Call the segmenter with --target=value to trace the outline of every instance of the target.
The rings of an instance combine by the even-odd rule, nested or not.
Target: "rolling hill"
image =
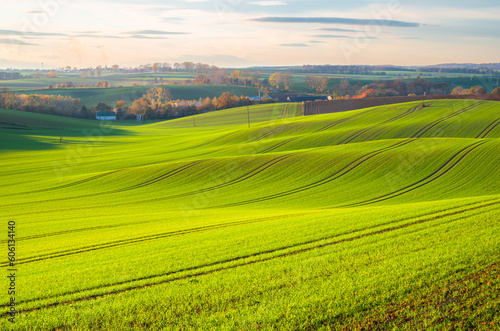
[[[226,92],[239,96],[258,96],[258,89],[254,88],[238,86],[197,85],[176,85],[144,86],[140,86],[133,86],[106,88],[77,88],[24,90],[18,93],[30,95],[34,94],[55,95],[70,96],[74,98],[80,98],[84,104],[88,107],[96,106],[101,101],[114,106],[118,100],[123,100],[131,107],[132,102],[142,97],[150,89],[156,87],[160,87],[171,90],[172,100],[196,100],[207,97],[211,98],[218,97]]]
[[[15,325],[8,321],[9,299],[3,296],[1,328],[23,330],[191,329],[195,330],[316,329],[494,329],[499,326],[500,188],[500,103],[491,101],[463,100],[435,100],[423,107],[420,101],[324,115],[303,116],[301,104],[270,104],[208,113],[189,118],[139,125],[119,121],[110,123],[0,110],[1,195],[0,208],[4,222],[15,222],[17,287]],[[7,275],[8,262],[0,262]],[[3,242],[8,243],[6,224]]]

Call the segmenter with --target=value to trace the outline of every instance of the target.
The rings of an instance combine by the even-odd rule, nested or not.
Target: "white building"
[[[99,120],[116,120],[116,113],[114,112],[97,112],[96,115],[96,119]]]

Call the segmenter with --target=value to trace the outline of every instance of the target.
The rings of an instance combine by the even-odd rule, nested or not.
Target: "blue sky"
[[[191,61],[226,66],[328,64],[372,64],[423,65],[454,62],[468,62],[479,63],[500,62],[500,5],[497,0],[455,1],[405,0],[374,1],[370,0],[347,1],[261,0],[190,0],[186,1],[132,0],[25,0],[21,2],[1,0],[0,16],[0,67],[40,68],[43,61],[45,68],[68,66],[82,68],[108,65],[133,66],[154,62],[169,63]]]

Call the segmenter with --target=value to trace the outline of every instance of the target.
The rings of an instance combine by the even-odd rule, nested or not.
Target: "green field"
[[[108,81],[113,87],[122,86],[134,86],[134,84],[143,85],[153,85],[156,79],[166,81],[182,81],[188,79],[194,79],[196,75],[188,73],[133,73],[129,74],[121,73],[103,72],[101,77],[80,77],[79,72],[59,72],[57,78],[27,78],[12,80],[0,80],[0,87],[8,87],[14,90],[21,90],[46,88],[51,85],[54,86],[61,83],[72,82],[75,84],[87,84],[92,87],[97,83],[103,81]],[[36,72],[24,71],[20,73],[26,77]],[[47,74],[47,72],[40,72],[41,76]]]
[[[14,92],[29,94],[41,94],[71,96],[75,98],[81,98],[84,104],[88,107],[96,106],[101,101],[114,105],[120,100],[125,100],[129,106],[135,100],[139,99],[149,88],[159,86],[170,89],[174,99],[189,100],[196,100],[208,97],[212,98],[217,97],[226,91],[238,96],[255,96],[259,95],[257,87],[201,85],[173,85],[174,81],[179,82],[189,79],[194,80],[197,75],[190,73],[123,73],[103,72],[102,77],[91,77],[81,78],[78,72],[59,72],[57,78],[26,78],[14,80],[0,80],[0,89],[5,87]],[[476,86],[484,86],[489,94],[498,86],[499,77],[482,75],[470,75],[454,73],[443,74],[439,73],[423,73],[399,71],[389,71],[385,75],[379,74],[365,75],[327,74],[313,74],[311,75],[331,78],[327,89],[332,89],[339,85],[341,81],[346,80],[353,86],[357,84],[361,86],[368,85],[375,82],[390,80],[395,80],[401,77],[408,84],[413,80],[420,76],[433,83],[447,82],[454,87],[461,86],[466,89]],[[306,77],[312,74],[294,73],[290,87],[290,91],[280,93],[302,94],[312,92],[306,83]],[[268,68],[257,68],[262,71],[261,79],[268,79],[272,73],[279,71],[283,72],[290,71],[294,67],[266,67]],[[70,82],[76,84],[88,84],[88,88],[78,88],[48,89],[48,86]],[[111,85],[111,89],[104,89],[92,88],[97,82],[106,81]],[[31,75],[35,72],[23,71],[24,76]]]
[[[0,176],[4,250],[0,329],[10,330],[470,330],[498,330],[500,323],[500,166],[500,103],[469,100],[440,100],[427,103],[415,102],[324,115],[302,116],[301,104],[269,104],[219,111],[176,120],[138,125],[127,122],[104,123],[5,110],[0,110]],[[16,322],[9,322],[9,288],[7,253],[8,221],[15,222],[16,250]]]
[[[156,87],[160,87],[171,90],[172,100],[197,100],[201,98],[211,97],[209,98],[220,97],[225,91],[237,96],[258,96],[258,89],[254,88],[238,86],[193,85],[188,86],[180,85],[163,85],[161,86],[145,86],[112,88],[81,88],[59,89],[29,90],[20,91],[23,94],[40,94],[55,95],[70,96],[74,98],[80,98],[87,107],[95,106],[101,101],[114,106],[118,100],[123,100],[131,107],[132,102],[142,97],[150,89]]]

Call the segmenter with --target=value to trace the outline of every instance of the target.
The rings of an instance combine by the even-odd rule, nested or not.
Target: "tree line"
[[[0,80],[6,80],[21,79],[22,77],[22,75],[18,72],[0,72]]]
[[[444,82],[438,82],[434,83],[428,80],[421,78],[416,78],[408,83],[401,78],[394,80],[375,81],[364,86],[361,82],[351,85],[347,79],[340,80],[331,78],[308,75],[306,78],[306,83],[310,91],[320,93],[325,93],[330,95],[335,99],[349,99],[355,96],[374,97],[408,96],[411,95],[434,95],[465,94],[486,94],[487,90],[481,86],[476,86],[466,89],[459,86],[454,88],[451,84]]]
[[[199,99],[198,101],[176,100],[172,99],[170,91],[167,89],[157,87],[148,90],[141,98],[132,102],[132,105],[128,106],[123,100],[117,102],[115,109],[118,117],[122,119],[133,118],[137,115],[144,115],[148,119],[170,119],[183,117],[208,112],[250,105],[275,102],[269,98],[265,98],[258,100],[253,100],[245,96],[235,96],[228,92],[224,92],[221,96],[212,98]]]
[[[9,91],[4,87],[0,92],[0,108],[15,110],[38,113],[74,117],[86,118],[86,114],[82,114],[82,104],[81,99],[73,98],[69,96],[39,95],[27,95],[23,94],[19,95]]]
[[[300,67],[291,69],[293,73],[305,73],[328,74],[355,75],[386,75],[386,72],[395,71],[410,72],[443,73],[458,73],[484,75],[499,75],[500,72],[492,69],[449,67],[432,66],[409,68],[394,66],[379,66],[357,65],[345,66],[347,65],[304,65]]]
[[[115,111],[118,119],[135,119],[136,115],[145,115],[147,119],[173,119],[205,112],[214,111],[242,106],[275,102],[269,98],[253,100],[245,96],[236,96],[226,91],[220,97],[199,99],[199,101],[173,100],[169,89],[156,87],[149,90],[140,98],[129,105],[123,100],[118,101],[115,106],[100,102],[94,107],[87,108],[79,99],[68,96],[40,95],[27,95],[14,93],[5,88],[0,90],[0,108],[30,112],[63,116],[88,119],[95,119],[96,113],[106,111]]]

